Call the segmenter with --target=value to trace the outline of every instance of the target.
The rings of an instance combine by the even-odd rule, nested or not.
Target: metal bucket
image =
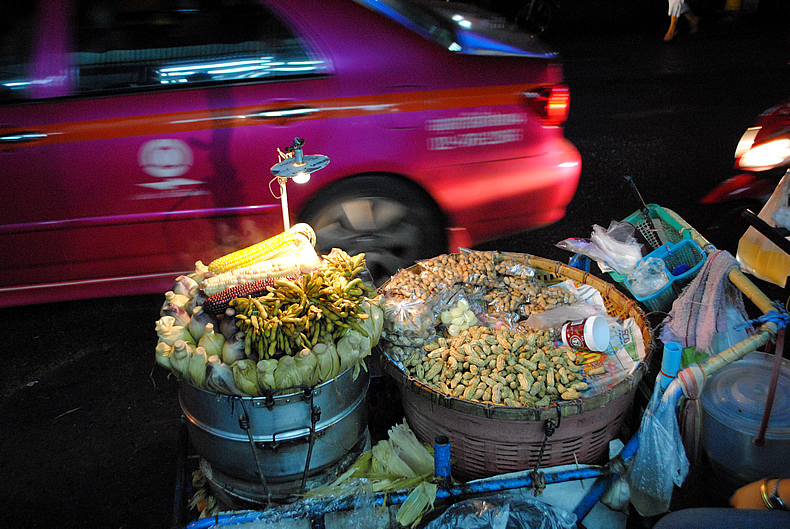
[[[265,397],[231,397],[200,389],[186,382],[181,383],[179,389],[180,406],[186,418],[190,442],[195,452],[208,462],[216,473],[235,483],[249,483],[251,491],[263,483],[279,493],[299,492],[307,478],[334,468],[359,446],[363,445],[367,435],[368,405],[366,397],[369,384],[369,374],[363,369],[353,380],[353,369],[348,369],[334,380],[325,382],[311,389],[303,389],[295,393]],[[259,467],[263,475],[263,480],[257,471]]]

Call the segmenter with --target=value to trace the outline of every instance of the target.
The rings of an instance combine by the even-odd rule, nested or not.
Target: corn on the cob
[[[230,270],[208,278],[204,279],[202,287],[207,296],[211,296],[226,289],[239,285],[270,278],[278,278],[290,275],[298,275],[300,271],[299,260],[297,256],[288,256],[280,258],[271,259],[241,268]]]
[[[218,258],[212,261],[208,266],[209,271],[219,274],[232,270],[245,267],[260,261],[281,257],[297,251],[300,241],[292,232],[284,232],[280,234],[248,247],[231,253]]]
[[[273,277],[234,286],[221,291],[208,297],[202,304],[202,310],[209,314],[216,315],[224,313],[229,306],[230,300],[241,297],[259,297],[268,293],[268,287],[273,285],[279,278]],[[286,277],[294,281],[298,276],[294,275]]]

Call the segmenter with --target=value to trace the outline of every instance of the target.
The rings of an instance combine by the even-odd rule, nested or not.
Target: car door
[[[269,168],[279,161],[277,149],[291,144],[294,137],[320,137],[324,126],[319,119],[304,119],[311,115],[310,101],[327,97],[328,64],[270,9],[254,0],[225,2],[41,0],[34,11],[26,0],[12,0],[10,23],[20,38],[4,48],[0,60],[0,174],[5,190],[0,216],[0,306],[45,300],[160,291],[180,272],[192,270],[197,259],[207,260],[282,231],[283,220]]]

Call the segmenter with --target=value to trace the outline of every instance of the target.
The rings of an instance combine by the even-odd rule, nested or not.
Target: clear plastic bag
[[[689,462],[685,452],[677,420],[677,405],[682,392],[679,381],[674,380],[664,393],[659,390],[655,391],[645,412],[638,433],[639,445],[630,474],[631,501],[642,516],[654,516],[668,511],[674,487],[682,485],[689,470]]]
[[[489,497],[464,500],[451,506],[440,516],[429,523],[424,529],[576,529],[576,518],[574,514],[552,506],[538,500],[505,494],[496,494]]]
[[[596,261],[604,272],[613,270],[620,274],[626,275],[635,268],[642,257],[644,247],[634,238],[635,227],[628,222],[612,221],[608,229],[605,229],[599,225],[594,225],[590,241],[578,238],[571,238],[563,240],[556,244],[557,247],[571,251],[577,254],[585,255]]]
[[[642,298],[650,296],[665,287],[671,280],[667,271],[665,263],[662,259],[655,257],[644,257],[638,264],[632,272],[627,275],[626,283],[631,292]]]

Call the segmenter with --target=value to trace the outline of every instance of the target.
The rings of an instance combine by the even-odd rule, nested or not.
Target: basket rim
[[[437,405],[471,415],[493,419],[517,421],[522,420],[543,420],[576,415],[600,408],[628,393],[635,388],[646,372],[654,349],[654,343],[651,329],[646,314],[636,301],[629,298],[616,287],[592,274],[559,262],[525,253],[503,252],[485,252],[494,254],[496,258],[520,261],[533,267],[553,274],[558,278],[569,279],[595,287],[613,306],[614,312],[607,307],[609,314],[619,319],[623,317],[633,317],[639,326],[645,345],[645,357],[634,371],[609,389],[591,396],[570,401],[556,402],[544,407],[530,406],[514,407],[475,402],[439,392],[402,371],[394,362],[379,346],[382,367],[398,384],[402,391],[415,392]],[[378,290],[385,293],[387,281]],[[418,263],[404,270],[411,270],[420,265]]]

